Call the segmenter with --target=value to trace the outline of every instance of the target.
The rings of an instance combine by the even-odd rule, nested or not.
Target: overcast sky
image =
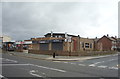
[[[111,36],[118,36],[118,2],[75,2],[4,2],[6,3],[2,3],[2,31],[3,35],[7,35],[12,37],[14,41],[15,40],[19,40],[28,39],[34,37],[43,37],[44,35],[45,34],[52,31],[55,32],[60,32],[64,33],[66,32],[70,34],[80,35],[82,37],[88,37],[90,38],[101,37],[108,34]]]

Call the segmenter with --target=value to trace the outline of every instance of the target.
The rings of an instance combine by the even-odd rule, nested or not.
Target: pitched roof
[[[111,37],[105,36],[112,41],[116,41],[117,40]]]
[[[105,37],[112,41],[116,41],[117,40],[111,37],[107,36],[104,35],[104,36],[97,40],[98,41],[104,37]]]

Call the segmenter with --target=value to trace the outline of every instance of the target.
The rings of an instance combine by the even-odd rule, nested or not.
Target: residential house
[[[117,50],[120,51],[120,38],[118,38],[117,41]]]
[[[105,36],[104,34],[104,36],[97,40],[96,44],[96,48],[95,46],[96,50],[103,51],[107,51],[116,50],[117,46],[117,40],[115,38],[111,37],[108,36],[110,35]]]

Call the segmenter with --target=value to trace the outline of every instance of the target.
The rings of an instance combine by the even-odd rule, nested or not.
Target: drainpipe
[[[78,34],[78,51],[80,51],[80,36]]]

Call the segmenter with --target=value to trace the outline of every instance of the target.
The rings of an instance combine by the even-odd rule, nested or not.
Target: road
[[[87,77],[87,78],[88,79],[88,77],[93,79],[93,78],[104,79],[111,79],[106,77],[111,77],[113,79],[114,76],[114,79],[117,79],[118,75],[118,55],[114,55],[108,56],[101,58],[89,60],[79,61],[72,62],[62,61],[53,61],[41,60],[29,58],[22,57],[18,56],[14,56],[10,54],[6,53],[7,54],[2,54],[2,58],[0,58],[2,61],[2,76],[7,77],[26,77],[30,78],[34,77],[37,78],[37,77],[45,79],[53,79],[57,77],[57,78],[61,78],[63,79],[63,76],[66,79],[65,77],[70,77],[70,78],[74,77],[80,79],[78,78],[84,79],[80,77]],[[105,77],[107,78],[102,78]]]

